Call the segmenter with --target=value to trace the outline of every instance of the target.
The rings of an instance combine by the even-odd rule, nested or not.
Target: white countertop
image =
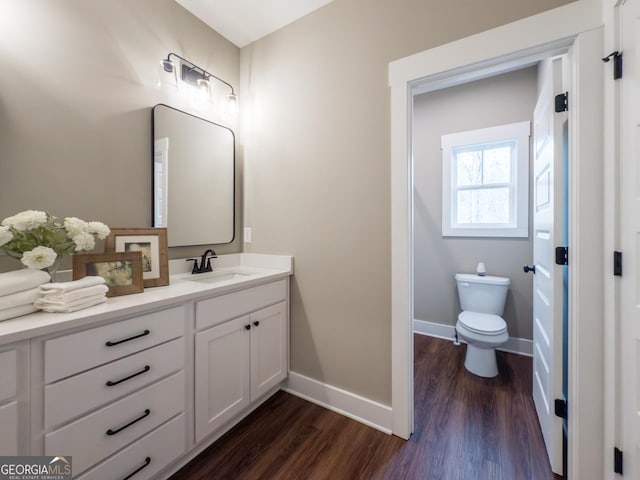
[[[48,334],[121,316],[125,316],[153,309],[247,288],[284,278],[293,274],[293,257],[289,256],[240,253],[220,256],[213,260],[213,272],[194,275],[190,274],[191,264],[183,259],[169,261],[170,284],[167,286],[148,288],[142,293],[108,298],[105,303],[71,313],[55,313],[39,312],[3,321],[0,321],[0,345]]]

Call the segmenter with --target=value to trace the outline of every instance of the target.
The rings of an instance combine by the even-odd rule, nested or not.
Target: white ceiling
[[[334,0],[174,0],[237,46],[243,47],[329,3]]]

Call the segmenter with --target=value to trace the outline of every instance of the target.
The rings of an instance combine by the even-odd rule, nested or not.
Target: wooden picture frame
[[[109,290],[105,296],[110,297],[144,292],[142,265],[142,254],[139,250],[131,252],[118,252],[91,254],[73,254],[73,280],[78,280],[86,276],[95,275],[103,277]]]
[[[142,251],[142,262],[144,287],[151,287],[169,285],[167,228],[113,228],[105,243],[105,252],[119,252]]]

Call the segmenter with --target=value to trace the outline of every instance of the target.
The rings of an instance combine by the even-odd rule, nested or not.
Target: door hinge
[[[554,412],[556,416],[565,419],[567,419],[567,404],[566,400],[562,399],[555,399],[554,404]]]
[[[568,92],[564,92],[566,93],[559,94],[555,96],[555,112],[558,113],[568,111]]]
[[[614,447],[614,472],[623,475],[623,452],[619,449],[616,447]]]
[[[555,248],[555,263],[558,265],[568,265],[568,247],[560,246]]]
[[[622,52],[615,51],[603,58],[602,57],[603,62],[609,62],[612,57],[613,59],[613,79],[616,80],[622,78],[623,71],[623,67]]]
[[[613,275],[616,276],[622,276],[622,252],[618,251],[614,251],[613,258]]]

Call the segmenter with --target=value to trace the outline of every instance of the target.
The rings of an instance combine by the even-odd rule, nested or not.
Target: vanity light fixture
[[[158,78],[158,82],[159,86],[166,85],[178,88],[177,73],[179,67],[180,71],[180,80],[195,87],[197,100],[201,103],[210,103],[212,98],[211,83],[211,79],[214,79],[225,85],[230,89],[230,93],[227,97],[227,105],[225,111],[226,115],[233,117],[237,116],[238,106],[237,96],[232,85],[215,75],[207,71],[175,53],[171,52],[166,58],[161,61],[160,70]],[[180,60],[178,61],[172,60],[172,56]]]

